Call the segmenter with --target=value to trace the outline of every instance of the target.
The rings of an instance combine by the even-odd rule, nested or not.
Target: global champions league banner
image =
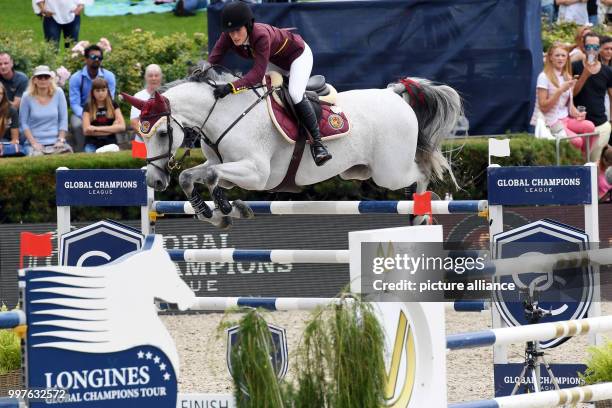
[[[63,389],[55,400],[30,401],[30,408],[57,406],[76,406],[125,408],[146,407],[177,407],[177,375],[179,371],[178,353],[172,339],[159,318],[152,304],[156,298],[177,304],[182,311],[188,309],[195,300],[195,295],[177,274],[175,266],[163,248],[160,236],[149,236],[145,242],[143,251],[129,255],[109,264],[96,267],[53,267],[21,270],[20,274],[27,322],[27,382],[30,390]]]

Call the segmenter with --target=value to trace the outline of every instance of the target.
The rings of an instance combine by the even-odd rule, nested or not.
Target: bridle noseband
[[[141,117],[141,120],[144,119],[165,117],[168,137],[168,152],[152,157],[146,157],[146,163],[155,167],[166,174],[166,170],[154,162],[168,157],[166,168],[168,172],[181,168],[183,162],[195,145],[198,140],[202,141],[213,150],[221,163],[223,163],[223,159],[219,150],[219,144],[234,126],[241,120],[260,102],[272,93],[275,89],[271,89],[260,95],[257,89],[263,87],[263,85],[248,88],[254,91],[258,98],[226,128],[214,143],[203,130],[217,105],[218,99],[215,100],[202,124],[198,127],[192,127],[184,126],[172,115],[170,105],[168,100],[164,98],[165,109],[164,112]],[[181,158],[177,160],[172,152],[173,139],[173,135],[172,120],[180,127],[184,134],[184,138],[180,147],[186,148],[186,150]],[[227,68],[220,66],[213,65],[200,72],[205,75],[207,71],[214,67],[219,67],[224,70],[230,72]],[[205,82],[212,87],[218,85],[212,80],[206,77]],[[196,75],[197,71],[191,75]]]

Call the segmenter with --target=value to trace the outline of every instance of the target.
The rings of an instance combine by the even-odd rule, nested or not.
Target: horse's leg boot
[[[232,210],[232,205],[227,199],[222,188],[216,185],[212,192],[213,199],[215,203],[224,215],[229,214]]]
[[[210,218],[214,215],[212,210],[201,197],[194,185],[194,187],[191,196],[189,200],[196,215],[197,216],[202,216],[206,218]]]
[[[321,166],[331,159],[332,155],[328,152],[326,148],[322,143],[319,129],[315,113],[313,107],[305,97],[302,101],[294,105],[296,112],[298,115],[300,120],[312,137],[313,141],[310,147],[313,158],[317,166]]]

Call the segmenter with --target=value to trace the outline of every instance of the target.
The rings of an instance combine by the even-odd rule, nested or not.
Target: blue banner
[[[433,1],[411,0],[353,1],[266,3],[252,6],[257,21],[285,28],[294,27],[311,48],[314,56],[313,74],[322,74],[340,91],[383,87],[405,76],[425,78],[450,85],[460,93],[465,103],[466,115],[470,123],[470,134],[503,134],[509,131],[524,131],[528,129],[535,96],[535,81],[543,66],[541,35],[540,2],[535,0],[441,0]],[[208,12],[208,36],[210,49],[220,34],[220,15],[224,2],[209,5]],[[245,73],[252,66],[252,62],[229,54],[222,64]]]
[[[139,169],[106,169],[102,170],[57,170],[56,175],[56,206],[145,206],[147,202],[147,194],[145,178],[145,170]]]
[[[502,397],[511,395],[514,386],[520,380],[523,384],[517,394],[525,394],[525,384],[532,385],[533,378],[529,377],[520,377],[521,372],[524,365],[517,363],[508,363],[506,364],[494,364],[495,392],[495,397]],[[560,388],[571,388],[584,385],[578,376],[577,372],[584,373],[586,366],[583,364],[549,364]],[[542,391],[551,391],[555,389],[553,381],[544,367],[541,367],[540,374],[541,375],[540,384]]]
[[[104,220],[62,235],[60,241],[60,265],[71,266],[95,266],[107,264],[129,253],[141,249],[144,238],[141,232],[133,228],[111,220]]]
[[[488,197],[489,205],[583,205],[592,203],[591,188],[591,177],[590,168],[585,166],[531,166],[527,167],[488,167]]]

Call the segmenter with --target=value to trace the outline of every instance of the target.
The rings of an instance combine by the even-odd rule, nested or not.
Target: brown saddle
[[[283,181],[271,191],[299,192],[300,188],[295,183],[295,176],[299,167],[306,143],[310,140],[310,135],[300,124],[288,91],[288,80],[275,72],[270,72],[265,81],[268,90],[276,89],[266,101],[270,117],[276,128],[286,141],[295,145],[293,154]],[[306,90],[305,97],[310,101],[316,114],[322,139],[331,140],[348,135],[350,131],[350,124],[344,112],[335,104],[337,92],[331,85],[327,84],[323,75],[317,75],[310,78]]]

